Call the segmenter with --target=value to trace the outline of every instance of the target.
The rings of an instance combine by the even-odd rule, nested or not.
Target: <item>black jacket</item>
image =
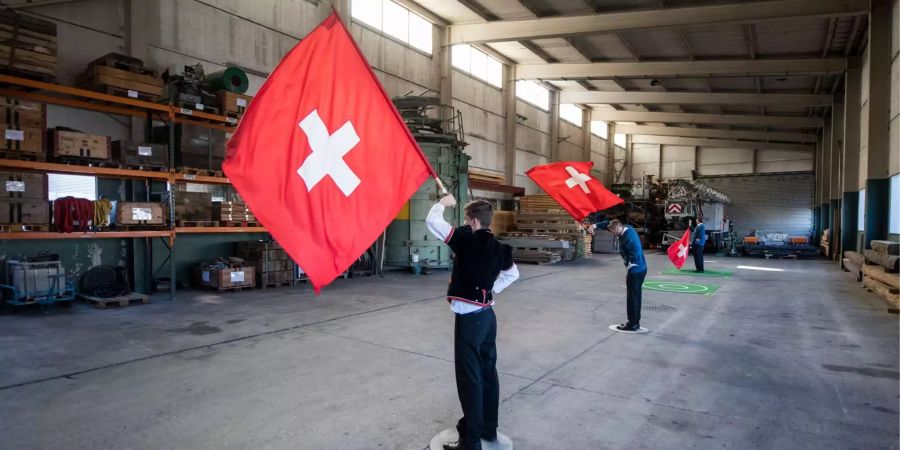
[[[494,236],[489,229],[483,229],[473,232],[470,226],[465,226],[454,229],[446,242],[456,255],[448,291],[448,299],[459,300],[480,305],[489,305],[492,301],[492,291],[494,283],[501,271],[513,268],[512,248],[508,245],[500,243]]]

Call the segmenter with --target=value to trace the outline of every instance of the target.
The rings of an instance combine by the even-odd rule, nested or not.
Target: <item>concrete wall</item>
[[[559,128],[559,159],[563,161],[580,161],[584,159],[584,131],[581,126],[577,126],[567,121],[560,119]]]
[[[505,141],[506,115],[504,110],[503,93],[500,89],[457,70],[452,70],[453,105],[462,115],[467,145],[465,152],[473,158],[469,162],[470,167],[493,171],[500,176],[504,175],[506,166]]]
[[[812,152],[799,152],[764,149],[764,143],[759,150],[648,144],[633,144],[633,157],[631,174],[636,180],[643,173],[658,176],[665,180],[676,178],[691,178],[691,170],[696,169],[700,175],[707,176],[793,172],[805,172],[812,171],[814,166],[814,156]]]
[[[892,37],[891,84],[890,131],[890,174],[893,175],[900,173],[900,0],[894,0],[892,12]],[[891,199],[894,214],[900,214],[900,199]]]
[[[594,164],[593,169],[593,175],[601,180],[605,180],[607,171],[607,140],[593,134],[591,136],[591,160]]]
[[[525,175],[525,171],[534,166],[549,163],[551,158],[550,135],[550,113],[517,99],[516,104],[516,113],[518,117],[516,123],[516,136],[515,149],[516,185],[525,187],[527,195],[537,194],[543,192]]]

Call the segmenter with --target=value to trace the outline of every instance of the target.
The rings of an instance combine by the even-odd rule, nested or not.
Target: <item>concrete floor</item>
[[[424,449],[434,434],[452,425],[460,414],[454,387],[452,356],[452,316],[441,294],[448,275],[441,273],[422,277],[394,273],[383,279],[339,280],[317,298],[305,287],[219,295],[205,292],[183,293],[174,304],[159,298],[153,304],[101,311],[82,305],[45,314],[30,312],[0,317],[0,449],[70,449]],[[708,268],[734,270],[734,277],[699,280],[723,286],[712,297],[645,291],[643,324],[652,330],[648,335],[622,335],[606,327],[624,319],[624,269],[616,256],[601,255],[579,264],[522,267],[523,278],[498,299],[501,430],[513,439],[517,449],[596,449],[773,448],[796,449],[898,448],[898,316],[886,312],[885,302],[861,289],[829,262],[708,257]],[[650,256],[650,280],[692,281],[692,277],[658,276],[670,264],[659,254]],[[737,264],[784,269],[777,273],[734,268]]]

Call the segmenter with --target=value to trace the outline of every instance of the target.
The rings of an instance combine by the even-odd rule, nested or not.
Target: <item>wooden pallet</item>
[[[219,221],[219,226],[224,227],[232,227],[241,228],[254,227],[258,227],[261,225],[257,222],[243,221]]]
[[[0,224],[0,232],[50,232],[50,226],[41,224],[42,225],[24,224]]]
[[[212,114],[218,114],[220,109],[214,106],[203,105],[203,110],[196,108],[196,103],[179,101],[174,105],[179,108],[189,110],[202,112]]]
[[[295,285],[295,280],[284,280],[284,281],[265,283],[259,283],[255,286],[260,289],[264,289],[280,287],[287,287]]]
[[[207,220],[202,221],[184,220],[176,220],[176,227],[219,227],[219,221],[205,221]]]
[[[147,295],[135,293],[132,293],[127,295],[115,297],[107,298],[96,297],[79,294],[78,298],[90,304],[99,309],[105,309],[110,306],[126,306],[150,303],[150,299]]]
[[[238,286],[226,287],[202,286],[202,289],[215,291],[220,292],[228,291],[235,292],[240,292],[244,290],[251,290],[255,288],[255,283],[251,284],[247,284]]]
[[[223,177],[224,173],[222,171],[218,170],[202,169],[186,167],[176,167],[175,170],[178,173],[190,175],[203,176],[208,176]]]
[[[51,158],[53,162],[64,164],[94,167],[115,168],[119,168],[118,164],[106,159],[83,158],[77,157],[70,157],[72,156],[64,157],[57,156]]]
[[[119,168],[126,169],[143,171],[164,172],[168,172],[169,170],[168,166],[148,165],[122,164],[119,164]]]
[[[15,160],[20,160],[40,162],[46,161],[46,155],[42,153],[34,153],[15,151],[0,151],[0,159]]]

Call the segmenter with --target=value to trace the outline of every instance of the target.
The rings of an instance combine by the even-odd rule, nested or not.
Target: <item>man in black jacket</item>
[[[433,206],[426,219],[426,224],[430,232],[447,244],[456,255],[447,296],[455,316],[454,357],[457,389],[463,413],[457,425],[459,441],[444,444],[445,450],[481,450],[481,439],[492,441],[497,439],[499,393],[499,384],[496,366],[496,318],[492,309],[494,293],[499,293],[519,277],[518,270],[512,259],[512,247],[498,242],[489,229],[494,209],[490,203],[482,200],[469,203],[465,208],[465,226],[454,228],[443,219],[444,209],[457,205],[453,195],[447,195]]]

